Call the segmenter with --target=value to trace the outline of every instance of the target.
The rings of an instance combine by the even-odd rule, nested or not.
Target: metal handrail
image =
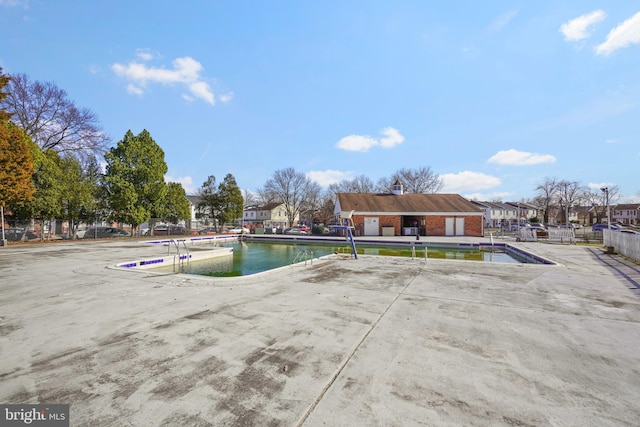
[[[188,248],[184,239],[171,239],[171,244],[172,242],[176,249],[176,256],[174,256],[173,271],[176,272],[176,263],[178,266],[178,272],[185,271],[184,265],[186,260],[186,270],[188,270],[190,263],[190,256]],[[184,256],[181,252],[180,247],[180,241],[184,247],[185,252]],[[168,250],[168,256],[171,250],[171,245],[169,245]]]
[[[311,264],[313,263],[313,253],[311,250],[307,249],[308,250],[302,250],[297,253],[292,262],[293,265],[297,262],[301,262],[303,257],[304,257],[305,267],[308,260],[312,263]]]

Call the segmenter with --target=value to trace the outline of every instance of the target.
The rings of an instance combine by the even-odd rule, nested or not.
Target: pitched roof
[[[629,204],[619,204],[612,206],[612,209],[617,210],[635,210],[640,208],[640,203],[633,203]]]
[[[200,197],[196,195],[186,195],[187,199],[191,202],[192,205],[196,206],[200,203],[201,197]]]
[[[271,202],[273,203],[268,203],[259,207],[258,209],[261,210],[266,210],[270,211],[283,204],[280,202]]]
[[[514,209],[514,206],[509,205],[505,203],[501,202],[482,201],[482,202],[473,201],[474,204],[480,204],[485,206],[494,210],[504,210],[509,211]]]
[[[466,213],[482,213],[482,209],[468,200],[457,194],[403,194],[399,195],[389,194],[355,193],[337,193],[337,200],[341,211],[349,211],[353,210],[359,213],[367,212],[386,213],[434,213],[438,212],[449,213],[459,212]]]

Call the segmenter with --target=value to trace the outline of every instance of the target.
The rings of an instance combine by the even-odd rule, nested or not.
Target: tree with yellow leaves
[[[2,232],[1,237],[4,242],[4,207],[9,204],[17,204],[29,201],[33,198],[35,189],[32,182],[33,168],[33,161],[31,153],[32,144],[28,136],[18,127],[9,121],[10,113],[4,110],[0,110],[0,208],[2,212],[1,224]],[[0,100],[8,95],[2,90],[7,85],[9,78],[3,75],[0,68]]]

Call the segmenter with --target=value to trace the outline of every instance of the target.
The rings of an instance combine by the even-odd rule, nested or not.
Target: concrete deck
[[[295,265],[250,277],[221,279],[117,270],[109,268],[118,262],[158,255],[163,249],[140,242],[117,240],[0,247],[0,403],[69,403],[72,426],[324,426],[502,425],[637,426],[640,419],[640,299],[629,289],[625,278],[601,263],[587,247],[538,243],[513,243],[561,264],[554,266],[360,256],[359,260],[329,259],[306,267]]]

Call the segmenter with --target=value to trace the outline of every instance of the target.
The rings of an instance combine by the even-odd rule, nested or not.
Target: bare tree
[[[584,198],[586,204],[591,207],[595,216],[595,222],[600,223],[607,215],[607,200],[606,193],[601,189],[593,189],[585,191]],[[615,201],[620,198],[618,186],[608,186],[607,190],[609,197],[610,206],[614,200]]]
[[[11,76],[9,87],[8,96],[1,102],[0,106],[13,114],[11,119],[44,150],[53,150],[60,153],[69,152],[81,157],[92,154],[102,154],[108,145],[110,138],[104,133],[99,125],[97,116],[90,109],[76,107],[72,101],[68,99],[67,93],[51,82],[31,82],[24,73]]]
[[[352,180],[345,180],[329,185],[329,190],[335,194],[340,193],[368,193],[375,192],[375,187],[372,180],[364,175],[358,175]]]
[[[535,199],[537,204],[543,208],[543,222],[548,224],[549,220],[549,213],[550,209],[553,205],[558,189],[558,180],[555,178],[550,178],[546,177],[544,181],[540,183],[536,186],[536,190],[537,194]]]
[[[417,169],[410,169],[402,168],[395,173],[394,177],[400,180],[403,184],[405,192],[414,194],[431,193],[436,193],[442,189],[443,183],[442,179],[439,175],[432,171],[430,167],[421,167]]]
[[[322,205],[323,199],[323,194],[322,189],[319,184],[314,182],[310,181],[306,193],[305,199],[302,205],[300,219],[305,219],[309,224],[309,225],[313,226],[314,217],[316,216],[316,212],[320,210]]]
[[[256,207],[256,206],[259,202],[258,194],[255,193],[249,190],[245,189],[246,190],[242,190],[242,192],[244,203],[245,209],[249,207]]]
[[[381,178],[377,184],[377,191],[382,192],[389,192],[392,188],[393,184],[398,180],[402,183],[405,193],[418,194],[429,194],[436,193],[442,189],[443,185],[443,180],[439,175],[432,171],[430,167],[421,167],[417,169],[411,169],[403,168],[398,170],[389,178]]]
[[[320,205],[318,209],[315,213],[314,220],[318,222],[322,223],[326,225],[332,223],[335,216],[334,212],[335,206],[335,194],[330,190],[322,193],[321,198]]]
[[[260,188],[256,190],[257,198],[260,204],[264,205],[272,203],[276,201],[276,199],[277,195],[273,193],[269,192],[264,188]]]
[[[263,194],[263,198],[279,202],[284,204],[284,208],[290,225],[292,225],[296,218],[308,202],[315,197],[314,194],[320,191],[319,185],[309,180],[304,173],[296,172],[292,167],[275,171],[272,177],[266,183],[260,193]]]
[[[557,183],[557,191],[556,193],[558,206],[560,207],[565,224],[569,222],[568,214],[573,207],[578,205],[580,201],[584,200],[585,188],[575,181],[568,181],[564,180]]]

